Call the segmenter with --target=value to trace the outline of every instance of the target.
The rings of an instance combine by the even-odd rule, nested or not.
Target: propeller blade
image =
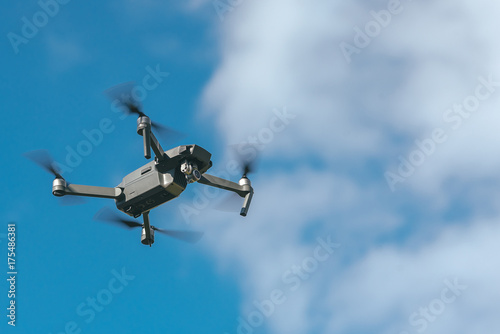
[[[139,101],[134,97],[133,90],[135,86],[135,82],[126,82],[113,87],[105,91],[105,94],[113,101],[117,100],[121,106],[125,109],[124,111],[127,115],[134,114],[138,116],[147,116],[142,111],[142,107]],[[179,132],[157,122],[151,121],[151,126],[156,132],[159,138],[170,144],[179,141],[185,137],[185,135]]]
[[[127,109],[129,114],[136,114],[139,116],[145,116],[145,114],[139,109],[141,109],[140,105],[136,102],[132,102],[126,101],[128,102],[124,102],[124,105]]]
[[[119,84],[104,91],[105,95],[113,101],[117,100],[119,104],[126,109],[125,112],[127,114],[136,114],[139,116],[144,116],[144,114],[141,110],[142,108],[139,101],[135,98],[132,93],[135,83],[132,81]]]
[[[152,226],[152,229],[159,232],[179,240],[190,243],[195,243],[200,240],[203,235],[203,233],[201,232],[187,231],[169,230],[156,228],[157,227]]]
[[[68,195],[64,195],[66,196],[58,197],[59,204],[62,206],[72,206],[84,204],[86,203],[86,200],[83,198],[79,196]]]
[[[57,178],[63,178],[60,173],[58,169],[55,167],[55,163],[50,154],[47,150],[42,149],[24,153],[24,156],[32,161],[38,165]],[[59,204],[63,206],[69,206],[78,205],[86,203],[86,202],[82,197],[76,196],[65,196],[61,197],[58,197]],[[67,183],[68,186],[71,183]]]
[[[151,125],[153,130],[155,131],[159,138],[160,139],[168,145],[179,141],[185,138],[187,136],[186,135],[180,132],[153,121]]]
[[[32,161],[44,169],[51,174],[58,178],[62,178],[59,170],[55,167],[55,163],[47,150],[39,149],[41,150],[37,150],[24,153],[24,156]]]
[[[129,219],[124,219],[115,212],[115,211],[108,207],[105,207],[100,210],[94,215],[94,220],[98,220],[112,223],[117,224],[122,227],[128,228],[141,227],[142,227],[142,224],[136,221]]]
[[[255,167],[259,154],[259,148],[257,144],[243,143],[244,144],[231,145],[232,150],[235,157],[241,167],[242,171],[243,177],[245,177],[249,174],[255,172],[256,168]]]

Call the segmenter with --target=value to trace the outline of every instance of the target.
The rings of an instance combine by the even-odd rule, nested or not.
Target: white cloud
[[[251,312],[253,300],[263,298],[280,285],[283,272],[310,252],[313,245],[304,235],[331,235],[343,245],[338,255],[297,291],[266,321],[273,333],[354,332],[395,333],[399,330],[414,330],[406,320],[410,314],[436,297],[446,278],[462,278],[469,287],[460,300],[450,306],[428,329],[428,333],[494,331],[500,329],[491,310],[499,306],[490,292],[500,273],[483,260],[499,251],[496,245],[500,232],[493,221],[484,221],[478,217],[498,217],[495,185],[500,183],[497,121],[499,97],[496,93],[456,130],[442,120],[445,111],[475,92],[479,76],[500,79],[498,43],[495,34],[500,6],[489,2],[445,1],[402,1],[404,8],[377,37],[348,63],[339,48],[341,41],[353,43],[355,25],[362,27],[371,19],[370,10],[387,9],[387,2],[345,1],[254,0],[243,2],[227,14],[221,26],[221,61],[203,95],[203,112],[216,115],[221,132],[228,143],[240,142],[269,124],[272,109],[284,106],[298,117],[266,147],[265,162],[297,161],[277,171],[259,173],[254,202],[245,223],[232,226],[221,224],[207,241],[221,264],[238,266],[244,298],[241,315]],[[416,148],[413,140],[427,138],[437,126],[444,128],[449,137],[393,195],[384,183],[382,169],[397,167],[398,155],[406,155]],[[453,221],[445,219],[450,210],[469,210],[469,214]],[[484,316],[480,326],[474,317],[476,309]],[[411,229],[411,236],[398,237],[398,232]],[[221,219],[212,213],[203,219]],[[380,247],[381,239],[388,247]]]
[[[409,323],[408,319],[413,312],[419,313],[421,307],[427,307],[432,300],[440,298],[442,289],[446,287],[445,280],[453,281],[457,279],[460,284],[468,286],[463,292],[434,322],[430,323],[426,333],[441,333],[445,332],[468,333],[473,331],[478,322],[477,313],[485,315],[481,320],[484,325],[488,324],[490,332],[500,329],[500,324],[492,311],[500,306],[499,298],[493,297],[496,283],[500,277],[500,271],[490,262],[491,254],[496,254],[500,249],[497,241],[500,235],[500,227],[493,220],[474,224],[465,228],[445,228],[440,238],[417,251],[411,251],[388,247],[374,251],[342,274],[330,288],[328,300],[334,315],[330,320],[329,332],[345,332],[355,327],[376,328],[381,325],[384,329],[393,321],[399,326],[399,331],[406,330],[415,334],[420,326],[415,326]]]
[[[244,135],[258,131],[268,120],[270,110],[277,107],[287,106],[290,111],[300,115],[300,125],[294,128],[295,143],[303,147],[298,140],[306,139],[306,144],[312,143],[318,144],[324,139],[332,136],[338,141],[342,140],[354,145],[358,144],[365,147],[372,137],[376,137],[377,133],[354,131],[359,138],[346,134],[339,125],[354,122],[350,114],[342,112],[347,107],[345,101],[337,99],[335,90],[341,83],[341,78],[349,74],[345,64],[337,52],[335,23],[328,13],[339,6],[332,5],[316,7],[304,2],[273,1],[265,4],[259,1],[244,2],[227,15],[226,25],[227,31],[223,36],[224,59],[207,89],[205,95],[207,110],[220,112],[220,126],[226,130],[228,142],[239,142]],[[233,125],[239,124],[245,119],[245,127]]]
[[[309,324],[308,310],[314,302],[313,297],[318,292],[314,282],[323,282],[321,271],[330,273],[330,268],[339,268],[339,261],[351,261],[354,254],[363,254],[375,240],[389,233],[402,222],[396,214],[384,212],[382,206],[385,200],[376,197],[380,189],[360,186],[325,171],[318,171],[307,168],[301,168],[292,173],[273,172],[255,177],[253,185],[256,191],[249,215],[245,218],[241,218],[235,213],[218,213],[207,210],[192,220],[193,225],[210,226],[205,237],[205,242],[219,260],[221,270],[234,273],[242,287],[245,298],[240,313],[244,319],[255,309],[253,302],[268,299],[273,290],[282,288],[287,299],[283,304],[276,307],[276,311],[266,323],[277,332],[298,333],[308,332]],[[330,237],[333,242],[342,242],[341,248],[325,262],[320,264],[317,273],[312,273],[310,279],[305,280],[297,291],[291,291],[290,286],[283,281],[283,274],[294,265],[300,265],[304,258],[311,256],[317,243],[316,236],[324,239]],[[238,321],[234,319],[235,331]]]

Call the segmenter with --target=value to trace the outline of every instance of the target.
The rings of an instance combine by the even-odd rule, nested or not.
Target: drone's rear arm
[[[252,188],[249,180],[245,177],[240,180],[240,184],[211,175],[204,173],[198,182],[207,185],[230,191],[237,193],[239,196],[244,197],[244,202],[241,211],[239,215],[246,216],[253,196],[253,188]]]

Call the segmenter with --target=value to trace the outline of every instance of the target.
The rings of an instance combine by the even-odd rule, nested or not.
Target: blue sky
[[[368,333],[387,334],[495,332],[499,330],[498,271],[494,254],[499,253],[498,146],[500,51],[497,38],[499,5],[486,1],[349,1],[251,0],[233,1],[189,0],[168,4],[158,1],[103,1],[98,4],[43,0],[4,5],[1,80],[4,129],[0,135],[4,148],[1,156],[4,220],[0,234],[0,251],[7,257],[5,234],[9,221],[17,223],[17,328],[8,326],[3,308],[1,331],[24,333],[104,333],[113,332],[194,333]],[[71,167],[64,175],[71,183],[116,187],[125,175],[145,164],[134,116],[123,118],[102,92],[128,80],[144,88],[143,109],[152,119],[187,134],[178,144],[198,144],[213,153],[211,173],[238,180],[229,145],[254,143],[259,151],[259,168],[252,178],[255,195],[248,217],[214,210],[224,195],[192,183],[181,197],[154,210],[150,215],[154,226],[205,232],[201,241],[193,246],[158,235],[152,248],[140,244],[140,231],[123,230],[91,219],[100,208],[114,205],[111,200],[91,199],[79,206],[61,206],[51,192],[52,177],[22,155],[34,149],[48,149],[58,163]],[[8,305],[6,280],[0,284],[1,305]],[[87,134],[98,132],[103,136],[89,148]]]

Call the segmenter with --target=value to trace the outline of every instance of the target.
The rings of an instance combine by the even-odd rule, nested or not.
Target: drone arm
[[[150,248],[152,243],[151,240],[151,228],[149,217],[149,211],[147,211],[143,213],[143,218],[144,222],[143,227],[144,227],[146,240],[148,240]]]
[[[56,178],[53,184],[53,194],[57,196],[71,195],[80,196],[92,197],[105,198],[116,199],[123,193],[121,188],[102,187],[92,186],[71,184],[67,185],[64,179]]]
[[[198,182],[207,185],[234,192],[238,194],[239,196],[244,197],[249,192],[244,190],[243,186],[241,186],[238,184],[234,182],[230,181],[211,175],[204,173]]]
[[[152,131],[151,130],[150,135],[151,147],[158,161],[165,160],[164,151],[161,146],[157,139],[154,135]]]
[[[160,161],[164,159],[164,152],[161,146],[152,131],[152,123],[148,116],[141,114],[137,122],[137,133],[143,136],[144,154],[146,159],[151,159],[151,148],[154,151],[156,158]]]
[[[122,190],[119,188],[113,188],[92,186],[80,185],[71,184],[65,188],[66,192],[66,195],[73,195],[93,197],[106,198],[116,199],[122,194]]]
[[[144,148],[144,155],[146,159],[150,159],[151,157],[151,135],[150,126],[148,127],[143,129],[142,131]]]
[[[207,174],[203,174],[201,178],[198,182],[207,185],[234,192],[238,194],[239,196],[244,197],[244,202],[240,214],[242,216],[246,216],[253,196],[253,189],[250,184],[249,180],[246,178],[242,178],[240,184]]]
[[[246,195],[244,201],[240,214],[242,216],[246,216],[253,196],[253,189],[251,189]]]

